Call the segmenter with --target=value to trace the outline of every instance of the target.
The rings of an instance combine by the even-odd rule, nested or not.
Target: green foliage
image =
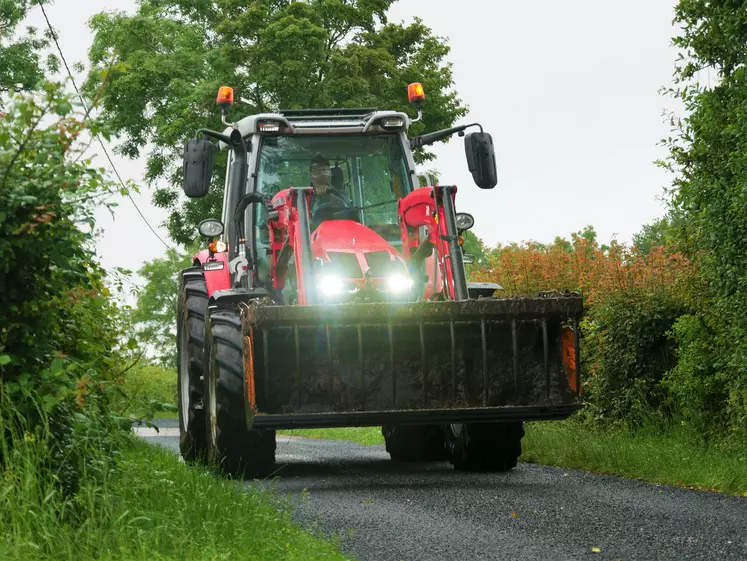
[[[584,391],[591,408],[590,414],[600,421],[626,424],[630,426],[645,424],[655,418],[670,418],[673,407],[663,380],[668,371],[676,365],[676,345],[669,336],[669,332],[678,319],[686,310],[682,297],[667,286],[660,286],[653,290],[642,292],[619,288],[607,294],[600,295],[588,309],[582,324],[583,336],[582,357],[585,373]]]
[[[200,0],[142,0],[135,14],[102,13],[91,19],[96,38],[90,52],[92,67],[87,84],[89,90],[108,79],[102,98],[104,115],[124,140],[120,152],[134,158],[149,144],[147,179],[152,182],[159,180],[153,203],[170,211],[169,232],[178,243],[189,243],[199,219],[220,214],[226,154],[217,157],[213,188],[207,198],[182,202],[180,180],[183,142],[201,128],[223,129],[214,99],[219,85],[233,85],[238,103],[231,111],[231,120],[252,113],[288,108],[325,107],[373,107],[409,111],[405,87],[414,80],[423,83],[427,96],[424,119],[411,127],[413,135],[450,126],[467,111],[453,90],[452,67],[444,61],[449,51],[445,40],[436,36],[418,19],[408,25],[387,23],[385,13],[394,0],[319,0],[241,3],[229,1],[207,2]],[[423,150],[415,156],[422,162],[432,157]]]
[[[165,367],[176,368],[176,318],[180,271],[191,266],[191,253],[168,248],[165,257],[155,259],[145,264],[137,273],[146,281],[144,287],[137,292],[137,303],[132,318],[135,324],[138,339],[142,347],[147,347],[153,350],[159,361]]]
[[[113,189],[100,169],[95,168],[85,154],[87,131],[98,129],[63,92],[61,84],[45,84],[37,93],[11,96],[0,124],[0,415],[4,427],[18,427],[19,422],[29,423],[34,440],[45,442],[54,460],[51,464],[38,466],[41,471],[54,474],[63,491],[73,493],[78,486],[82,463],[98,461],[88,451],[94,448],[104,453],[112,420],[108,404],[117,390],[116,378],[125,353],[120,343],[124,327],[122,316],[111,300],[105,277],[91,249],[97,198]],[[5,431],[0,431],[3,449],[0,464],[11,456]]]
[[[482,264],[486,257],[486,247],[483,241],[479,238],[470,230],[468,230],[462,234],[464,239],[463,248],[464,253],[474,256],[476,264]]]
[[[90,246],[97,195],[111,188],[100,169],[96,169],[81,152],[83,143],[79,139],[87,126],[73,112],[73,105],[58,85],[48,84],[40,94],[12,97],[6,117],[0,121],[0,301],[0,352],[11,358],[1,370],[6,392],[26,383],[44,383],[48,378],[43,375],[30,381],[22,376],[43,372],[50,364],[49,379],[63,378],[66,373],[82,376],[87,365],[97,365],[118,342],[111,326],[116,312],[108,300],[109,293],[104,284],[104,274],[96,262]]]
[[[176,410],[177,400],[177,390],[176,385],[177,377],[175,369],[153,364],[146,364],[133,367],[123,375],[123,388],[127,399],[123,413],[132,414],[139,418],[155,416],[159,412]]]
[[[648,255],[654,247],[663,247],[667,246],[668,233],[672,228],[669,220],[665,217],[657,220],[650,224],[644,225],[638,234],[633,235],[633,242],[635,246],[643,255]]]
[[[678,346],[678,361],[676,366],[668,375],[666,380],[670,390],[676,397],[684,422],[710,439],[726,436],[726,442],[747,447],[747,404],[745,400],[747,386],[743,374],[745,368],[743,353],[735,353],[728,340],[724,340],[723,324],[711,314],[701,313],[681,316],[674,327],[673,334]]]
[[[32,6],[38,4],[46,4],[46,0],[0,0],[0,94],[8,92],[15,92],[33,89],[43,79],[45,71],[55,72],[60,64],[55,56],[49,56],[43,62],[39,52],[49,44],[48,38],[44,35],[39,35],[36,29],[32,27],[27,28],[22,35],[17,32],[19,26]],[[0,108],[4,103],[0,98]]]
[[[740,3],[714,2],[703,0],[681,0],[675,10],[675,20],[682,28],[682,34],[673,41],[681,48],[682,58],[676,70],[677,87],[669,92],[683,103],[688,113],[686,118],[672,123],[680,129],[678,135],[667,140],[671,157],[664,165],[676,173],[670,201],[675,242],[694,262],[699,278],[691,297],[696,310],[692,317],[683,318],[674,332],[681,350],[680,363],[671,378],[672,390],[692,405],[690,419],[702,418],[697,425],[706,428],[708,416],[719,427],[728,428],[732,438],[747,439],[745,393],[747,386],[747,362],[744,351],[747,346],[747,175],[747,74],[747,32],[744,8]],[[707,68],[714,78],[713,86],[697,83],[698,73]],[[719,424],[722,416],[715,412],[723,412],[727,420]]]

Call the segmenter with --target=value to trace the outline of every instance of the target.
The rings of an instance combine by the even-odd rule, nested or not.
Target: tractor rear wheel
[[[180,452],[186,461],[203,460],[206,449],[206,439],[203,401],[204,393],[203,370],[205,338],[205,319],[208,303],[208,294],[202,270],[196,267],[182,272],[177,315],[177,388],[180,434]]]
[[[384,437],[387,451],[393,461],[402,462],[415,462],[442,461],[448,459],[448,455],[445,443],[444,431],[440,425],[395,425],[395,426],[382,426],[382,433]]]
[[[522,422],[452,424],[445,427],[447,446],[449,450],[449,458],[455,469],[469,471],[505,471],[515,468],[522,451],[521,440],[524,435],[524,426]]]
[[[209,345],[206,355],[206,429],[208,437],[208,449],[210,460],[215,462],[220,471],[228,475],[243,477],[264,477],[274,470],[276,443],[275,430],[257,430],[248,428],[247,414],[249,405],[245,392],[242,331],[239,313],[234,310],[216,310],[209,315]]]

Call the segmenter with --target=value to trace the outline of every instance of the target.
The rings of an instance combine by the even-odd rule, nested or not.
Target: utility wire
[[[96,137],[117,179],[125,191],[126,195],[142,219],[150,230],[163,245],[168,249],[173,249],[170,245],[165,242],[151,225],[141,211],[128,191],[125,183],[119,173],[103,141],[97,132]],[[55,32],[48,17],[41,0],[36,0],[41,10],[55,45],[74,88],[81,102],[87,113],[90,111],[80,92],[73,75],[64,55]]]

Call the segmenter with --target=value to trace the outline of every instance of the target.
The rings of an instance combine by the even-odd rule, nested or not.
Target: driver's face
[[[312,166],[311,175],[312,185],[316,191],[322,194],[326,192],[329,185],[331,172],[329,166],[324,164],[315,164]]]

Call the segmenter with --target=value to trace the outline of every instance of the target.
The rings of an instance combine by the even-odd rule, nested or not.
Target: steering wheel
[[[346,201],[339,191],[330,188],[329,192],[332,196],[325,197],[327,200],[315,209],[313,213],[312,219],[317,225],[326,220],[343,219],[354,219],[357,211],[354,207],[350,207],[349,203]]]
[[[327,220],[355,219],[356,215],[357,209],[348,207],[335,201],[333,201],[320,206],[313,212],[313,221],[318,224]]]

